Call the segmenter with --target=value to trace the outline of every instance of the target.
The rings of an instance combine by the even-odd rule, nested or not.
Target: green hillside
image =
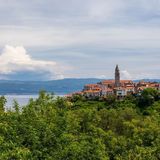
[[[107,99],[95,100],[89,101],[83,97],[77,96],[74,97],[69,100],[65,98],[59,97],[57,98],[52,95],[41,92],[39,96],[36,100],[31,99],[28,105],[21,110],[17,102],[14,103],[12,111],[4,111],[4,107],[6,101],[4,97],[0,97],[0,159],[5,160],[55,160],[160,160],[160,95],[156,90],[148,89],[143,91],[142,95],[137,97],[130,96],[120,101],[113,97],[108,97]]]

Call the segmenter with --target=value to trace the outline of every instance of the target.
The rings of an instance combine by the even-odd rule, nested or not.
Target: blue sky
[[[160,0],[110,0],[34,0],[30,1],[22,0],[0,0],[0,79],[6,79],[29,80],[46,80],[66,78],[88,78],[92,77],[101,78],[113,78],[115,65],[119,64],[121,71],[122,79],[160,78],[160,28]]]

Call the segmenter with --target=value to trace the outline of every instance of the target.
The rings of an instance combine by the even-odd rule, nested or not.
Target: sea
[[[6,109],[8,110],[13,108],[12,107],[15,99],[17,101],[20,106],[21,107],[22,107],[28,104],[28,103],[31,98],[34,99],[38,98],[38,94],[32,95],[34,94],[28,95],[18,95],[14,94],[16,95],[4,95],[7,101],[6,105]],[[58,96],[62,97],[65,95],[55,95]]]

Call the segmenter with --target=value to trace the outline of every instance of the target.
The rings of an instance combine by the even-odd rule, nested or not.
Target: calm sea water
[[[5,95],[5,97],[7,100],[6,107],[7,109],[11,109],[12,106],[15,99],[19,104],[20,106],[24,106],[24,105],[28,104],[28,103],[31,98],[35,99],[38,98],[38,95]],[[62,95],[56,95],[59,96],[64,96]]]
[[[9,110],[13,104],[14,100],[15,100],[20,104],[18,105],[22,106],[26,105],[29,101],[30,97],[31,98],[35,99],[38,98],[38,95],[5,95],[5,97],[7,100],[6,106]]]

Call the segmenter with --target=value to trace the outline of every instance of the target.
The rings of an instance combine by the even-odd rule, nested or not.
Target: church
[[[135,94],[140,94],[144,89],[149,88],[153,88],[160,91],[160,83],[154,82],[147,82],[143,81],[135,82],[131,80],[121,80],[120,75],[120,70],[118,65],[116,65],[115,70],[115,76],[114,80],[106,80],[99,82],[96,84],[86,84],[83,89],[82,91],[71,94],[74,95],[82,95],[89,98],[100,97],[106,97],[110,95],[114,95],[118,97],[118,98],[122,98],[128,95]]]
[[[116,65],[115,72],[115,76],[114,80],[105,80],[99,83],[99,87],[102,88],[101,92],[102,92],[101,96],[107,96],[108,94],[112,94],[113,96],[113,94],[117,96],[126,96],[126,95],[135,93],[135,83],[131,80],[121,80],[120,76],[120,72],[119,67],[120,66]],[[110,90],[110,92],[107,91]],[[105,88],[104,90],[102,89]]]

